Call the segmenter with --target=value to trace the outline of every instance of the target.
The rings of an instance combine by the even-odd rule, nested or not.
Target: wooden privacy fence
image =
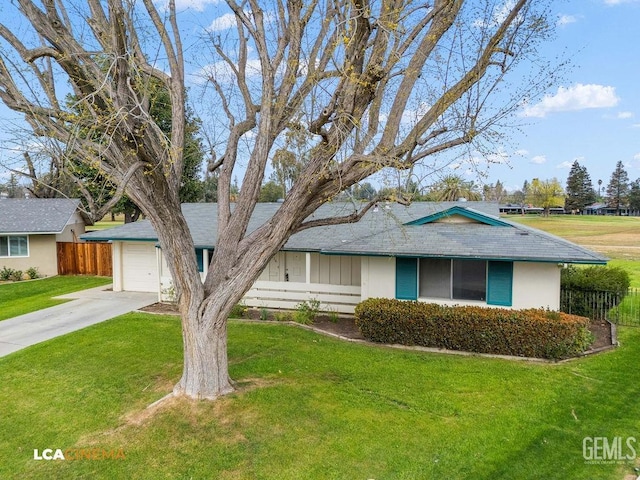
[[[75,275],[79,274],[84,275],[112,276],[112,246],[108,243],[103,243],[89,242],[83,243],[57,242],[57,251],[58,273],[61,275]]]

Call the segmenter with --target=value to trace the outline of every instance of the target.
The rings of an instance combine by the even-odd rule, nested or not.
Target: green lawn
[[[76,276],[57,276],[37,280],[7,283],[0,284],[0,320],[2,320],[56,305],[65,302],[66,300],[53,299],[52,297],[111,283],[112,279],[108,277]]]
[[[590,216],[555,215],[546,218],[538,215],[508,215],[504,218],[536,228],[564,238],[578,244],[597,251],[611,258],[609,265],[622,267],[629,272],[631,279],[631,287],[640,288],[640,217]]]
[[[103,230],[112,228],[124,225],[124,221],[122,220],[111,221],[107,216],[105,219],[97,222],[93,225],[87,227],[87,231]]]
[[[574,242],[602,253],[610,258],[608,265],[622,268],[629,273],[632,288],[640,289],[640,218],[636,217],[559,215],[547,217],[536,215],[509,215],[505,218],[557,235]],[[629,325],[638,325],[638,320],[640,309],[640,296],[632,295],[626,297],[618,308],[616,313],[619,317],[616,322]],[[613,312],[611,318],[615,318]]]
[[[638,460],[626,460],[603,465],[588,465],[583,457],[584,437],[638,437],[640,431],[639,372],[640,328],[620,328],[621,349],[563,364],[541,364],[413,352],[341,342],[286,325],[229,322],[229,352],[231,376],[239,382],[240,391],[216,402],[173,402],[158,415],[145,419],[143,408],[169,391],[181,372],[180,324],[178,318],[135,313],[0,358],[0,448],[0,478],[279,479],[622,479]],[[33,460],[34,448],[122,450],[126,459],[55,461]]]

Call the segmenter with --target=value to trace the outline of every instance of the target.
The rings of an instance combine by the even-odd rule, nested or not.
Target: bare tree
[[[275,254],[293,233],[320,225],[356,222],[371,204],[342,217],[307,220],[316,209],[342,191],[383,169],[406,169],[446,151],[478,142],[500,125],[523,97],[549,81],[549,73],[534,75],[505,96],[497,87],[508,86],[505,75],[520,61],[536,54],[536,42],[549,34],[542,7],[535,0],[435,0],[432,4],[407,0],[283,0],[261,4],[258,0],[225,1],[235,18],[235,27],[225,35],[235,48],[212,36],[212,64],[225,67],[210,70],[209,83],[218,95],[215,105],[225,127],[224,151],[215,163],[218,168],[218,238],[206,280],[200,281],[194,246],[181,210],[178,193],[183,161],[185,76],[182,41],[174,0],[169,0],[166,12],[159,12],[153,0],[88,0],[73,6],[64,0],[41,0],[41,7],[29,0],[14,1],[34,34],[18,38],[6,24],[0,26],[4,44],[0,66],[0,98],[9,108],[23,113],[36,134],[53,137],[123,188],[154,225],[175,284],[183,324],[184,370],[173,394],[212,399],[233,390],[227,363],[227,316]],[[273,218],[252,232],[246,230],[258,199],[268,162],[282,142],[293,120],[298,125],[302,114],[312,139],[302,171]],[[150,115],[147,87],[153,79],[165,85],[171,96],[172,122],[170,135],[165,135]],[[62,81],[67,81],[82,108],[70,110],[60,98]],[[244,175],[234,209],[230,200],[234,175]]]

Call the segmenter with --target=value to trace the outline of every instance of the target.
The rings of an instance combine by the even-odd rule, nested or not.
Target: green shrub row
[[[626,294],[630,286],[630,277],[628,272],[620,267],[599,266],[579,267],[572,265],[561,271],[561,286],[563,289],[611,292]]]
[[[26,279],[35,279],[40,277],[37,267],[30,267],[24,272],[20,270],[9,268],[4,265],[0,272],[0,281],[20,281]]]
[[[569,266],[561,272],[561,286],[562,292],[560,310],[576,315],[584,316],[597,320],[605,319],[609,310],[619,305],[627,294],[630,286],[630,278],[627,271],[619,267],[598,266],[584,267]]]
[[[553,359],[567,358],[584,352],[593,341],[593,336],[588,329],[589,319],[568,314],[540,309],[514,310],[468,306],[444,306],[426,303],[374,298],[363,301],[355,308],[356,324],[365,338],[374,342],[421,346],[473,352]]]

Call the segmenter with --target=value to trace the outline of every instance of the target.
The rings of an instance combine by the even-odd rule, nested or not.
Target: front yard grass
[[[51,298],[56,296],[112,283],[111,277],[75,276],[56,276],[37,280],[6,283],[0,284],[0,320],[3,320],[53,306],[68,301]]]
[[[607,464],[588,464],[583,457],[584,437],[640,437],[640,403],[638,399],[640,344],[640,328],[620,328],[621,349],[561,364],[545,364],[423,353],[347,343],[288,326],[231,321],[229,325],[229,371],[240,387],[237,392],[215,402],[169,401],[156,416],[145,418],[144,407],[168,393],[181,374],[181,327],[178,317],[132,313],[29,348],[0,359],[0,458],[0,478],[87,478],[346,479],[619,479],[631,471],[637,459],[622,460]],[[33,450],[46,448],[123,450],[126,459],[59,461],[33,460]]]

